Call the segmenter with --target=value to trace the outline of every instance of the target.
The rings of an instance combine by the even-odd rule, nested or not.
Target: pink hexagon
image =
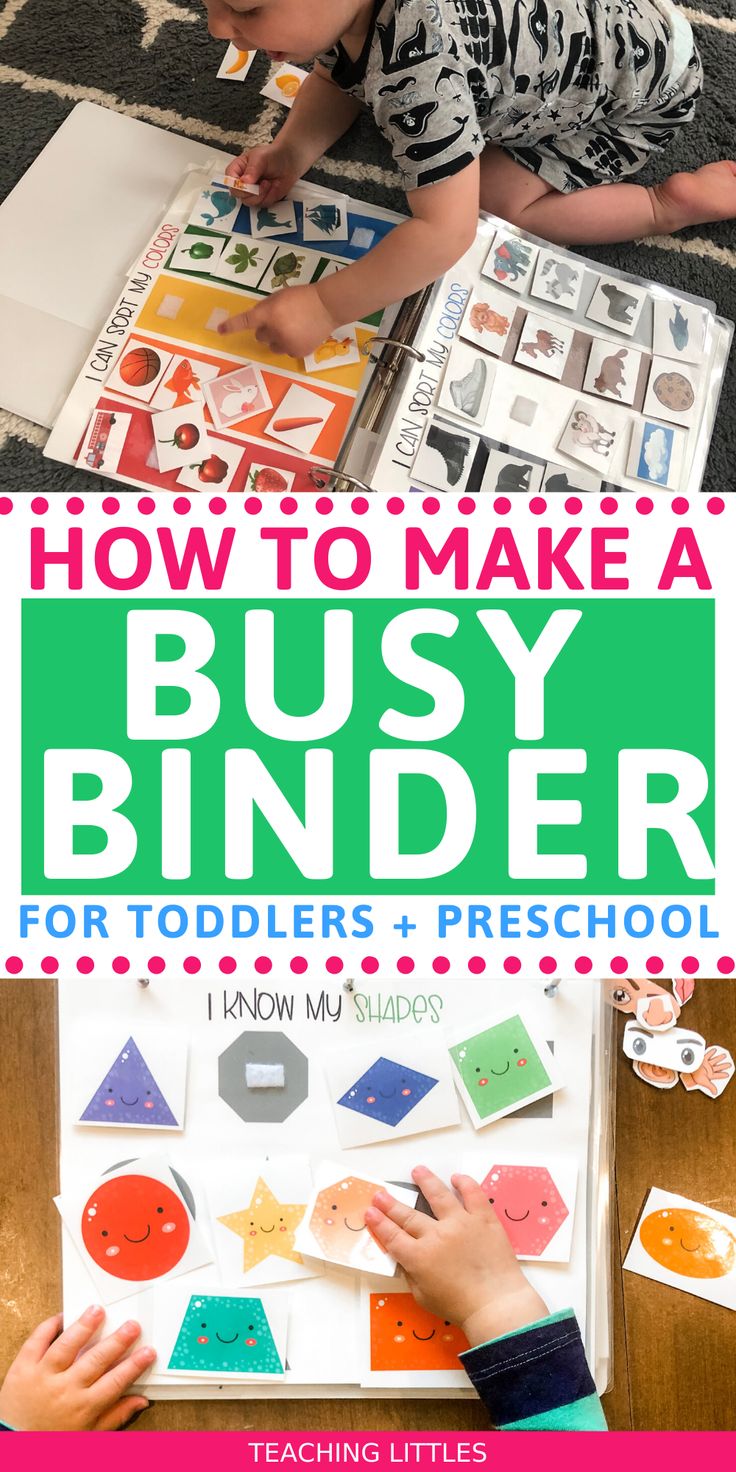
[[[481,1183],[496,1214],[507,1234],[517,1256],[539,1257],[544,1251],[570,1213],[547,1167],[493,1165]]]

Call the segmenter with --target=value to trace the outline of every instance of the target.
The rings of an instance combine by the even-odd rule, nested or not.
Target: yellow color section
[[[137,328],[193,347],[197,346],[215,353],[223,353],[300,375],[314,381],[358,392],[369,362],[365,358],[360,363],[305,375],[303,361],[272,352],[248,330],[223,336],[206,326],[213,313],[225,311],[228,317],[245,312],[265,299],[243,291],[233,292],[218,284],[193,280],[164,272],[154,284],[137,320]],[[176,316],[158,316],[158,309],[164,297],[182,298],[182,304]],[[356,330],[359,346],[375,336],[375,329],[358,326]]]

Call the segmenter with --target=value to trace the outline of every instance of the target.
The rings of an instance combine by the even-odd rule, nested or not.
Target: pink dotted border
[[[447,507],[454,507],[463,516],[471,515],[480,503],[477,497],[462,495],[456,501],[429,495],[425,496],[411,495],[408,504],[411,508],[419,506],[426,515],[434,516]],[[360,495],[350,497],[342,494],[337,499],[327,495],[320,495],[310,502],[320,515],[330,515],[337,505],[342,510],[348,508],[355,516],[362,516],[381,503]],[[152,496],[126,497],[124,505],[117,496],[107,495],[101,499],[102,512],[108,516],[129,515],[133,505],[141,515],[154,515],[158,504]],[[187,516],[195,507],[199,510],[204,506],[215,516],[223,514],[236,498],[198,496],[194,503],[189,497],[176,496],[171,504],[176,515]],[[522,497],[518,505],[505,496],[495,497],[492,504],[495,514],[504,517],[524,506],[532,516],[544,517],[551,505],[543,496]],[[687,497],[675,496],[669,499],[638,496],[633,503],[638,514],[645,516],[652,514],[657,508],[666,507],[676,516],[685,516],[691,508]],[[567,497],[562,504],[566,513],[572,516],[580,515],[586,505],[609,517],[619,511],[619,500],[610,494],[599,498],[591,497],[585,502],[576,496]],[[269,499],[265,504],[259,497],[250,495],[243,498],[242,507],[247,515],[259,515],[275,503]],[[87,503],[79,496],[70,496],[63,504],[69,516],[81,516]],[[300,502],[295,496],[286,495],[277,503],[282,514],[292,516],[299,510]],[[399,516],[407,509],[407,502],[400,496],[388,496],[385,506],[390,515]],[[722,497],[710,496],[704,504],[711,515],[721,515],[727,505]],[[44,516],[49,510],[49,499],[39,496],[32,499],[30,509],[35,516]],[[2,495],[0,499],[0,516],[11,514],[16,504],[12,496]],[[624,493],[626,506],[630,493]]]
[[[501,968],[507,976],[531,975],[536,971],[547,978],[556,975],[559,969],[556,959],[548,955],[532,963],[515,955],[507,955],[501,963]],[[331,956],[321,963],[310,963],[306,957],[295,954],[285,964],[294,975],[304,975],[311,970],[318,972],[323,968],[330,975],[340,975],[348,963],[340,956]],[[634,965],[651,976],[661,976],[666,962],[659,956],[649,957],[642,967],[617,954],[608,960],[607,975],[627,975]],[[202,970],[203,962],[199,957],[190,956],[169,966],[162,956],[151,956],[143,969],[152,975],[160,975],[168,969],[194,976]],[[252,965],[230,956],[222,956],[215,962],[206,962],[225,976],[248,973]],[[13,977],[36,973],[36,965],[27,967],[21,957],[14,955],[5,958],[3,974]],[[416,968],[414,957],[403,955],[383,965],[390,972],[394,969],[401,975],[410,975]],[[127,956],[117,956],[110,962],[106,961],[100,969],[104,972],[109,967],[115,975],[127,975],[133,968],[133,962]],[[435,956],[429,963],[435,975],[447,975],[451,969],[462,971],[462,966],[453,966],[448,956]],[[382,961],[376,956],[364,956],[356,969],[369,977],[382,970]],[[689,954],[672,967],[688,976],[698,974],[701,962]],[[480,975],[490,968],[483,956],[470,956],[464,965],[470,975]],[[268,975],[276,964],[270,956],[255,957],[251,968],[256,975]],[[727,976],[736,973],[736,958],[722,955],[714,964],[719,975]],[[571,964],[579,976],[588,976],[595,967],[590,956],[577,956]],[[94,958],[85,955],[77,958],[73,964],[80,975],[90,975],[97,969]],[[45,956],[40,963],[40,972],[46,976],[57,976],[61,965],[55,956]],[[569,962],[563,968],[569,971]]]

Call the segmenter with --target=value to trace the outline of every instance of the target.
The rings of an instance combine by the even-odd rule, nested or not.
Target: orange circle
[[[691,1278],[712,1279],[726,1276],[733,1268],[736,1261],[736,1239],[728,1228],[705,1213],[688,1208],[667,1208],[652,1213],[643,1220],[639,1232],[642,1247],[654,1261],[676,1274]]]
[[[145,1281],[160,1277],[174,1268],[184,1255],[190,1238],[189,1218],[181,1198],[168,1186],[150,1176],[129,1174],[102,1183],[89,1198],[82,1211],[81,1226],[83,1242],[92,1260],[112,1276],[129,1281]]]

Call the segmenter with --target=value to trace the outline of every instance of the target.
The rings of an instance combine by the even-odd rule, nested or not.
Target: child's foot
[[[654,202],[659,233],[669,233],[688,226],[704,224],[736,218],[736,161],[724,161],[707,164],[693,173],[678,173],[651,190]]]

